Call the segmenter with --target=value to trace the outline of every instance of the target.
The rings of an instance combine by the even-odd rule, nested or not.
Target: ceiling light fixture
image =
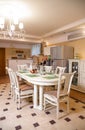
[[[16,24],[11,18],[6,20],[4,17],[0,17],[0,36],[6,38],[23,38],[24,36],[24,26],[22,22],[18,22],[18,21],[17,19]]]
[[[0,9],[3,9],[1,10],[0,11],[0,38],[7,38],[11,39],[9,38],[14,39],[12,38],[16,39],[15,38],[19,39],[20,38],[24,38],[25,31],[24,30],[24,25],[22,21],[21,20],[21,14],[24,14],[20,11],[22,10],[19,10],[19,5],[18,7],[13,4],[7,4],[9,5],[2,4],[4,5],[0,7],[4,7]]]

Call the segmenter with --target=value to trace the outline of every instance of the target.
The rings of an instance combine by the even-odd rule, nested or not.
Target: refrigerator
[[[73,59],[74,57],[74,48],[70,46],[54,46],[56,47],[52,47],[51,50],[51,57],[53,61],[53,69],[55,70],[57,66],[66,67],[66,72],[68,72],[69,66],[68,59]]]

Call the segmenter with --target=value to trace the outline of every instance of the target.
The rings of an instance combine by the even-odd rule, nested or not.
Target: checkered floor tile
[[[23,109],[17,110],[17,106],[15,101],[11,97],[10,92],[9,94],[10,87],[9,83],[5,84],[0,84],[0,130],[47,130],[45,129],[50,130],[85,130],[85,104],[80,102],[80,101],[70,98],[70,112],[67,116],[65,112],[66,108],[66,104],[60,104],[60,110],[59,112],[60,116],[64,116],[58,120],[57,121],[56,114],[56,108],[49,109],[49,110],[45,112],[43,111],[37,110],[33,108],[33,102],[30,102],[29,99],[23,99],[21,104]]]

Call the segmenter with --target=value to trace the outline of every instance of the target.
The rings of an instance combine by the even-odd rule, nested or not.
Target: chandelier
[[[5,19],[4,17],[0,17],[0,37],[3,38],[24,38],[24,32],[25,34],[24,29],[24,27],[23,22],[18,22],[20,21],[16,18],[14,19],[10,17],[9,19]]]
[[[13,39],[18,38],[16,39],[23,38],[24,38],[25,34],[23,20],[22,22],[23,15],[28,11],[24,10],[26,9],[23,4],[16,2],[12,3],[14,2],[6,2],[2,1],[1,3],[0,1],[0,38],[9,39]]]

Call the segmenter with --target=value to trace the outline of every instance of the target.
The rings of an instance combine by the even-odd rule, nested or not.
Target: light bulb
[[[15,30],[15,26],[13,25],[12,24],[10,28],[12,32],[13,31]]]
[[[0,28],[3,29],[4,29],[4,24],[0,24]]]
[[[0,17],[0,24],[4,24],[4,22],[5,22],[3,17]]]
[[[23,23],[21,21],[19,24],[19,29],[23,29],[24,27]]]

